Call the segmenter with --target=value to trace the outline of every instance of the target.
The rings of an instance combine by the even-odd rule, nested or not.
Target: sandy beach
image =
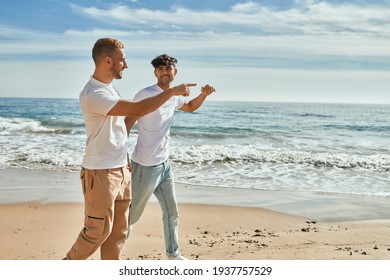
[[[318,196],[295,194],[295,197],[278,192],[262,193],[261,199],[255,199],[251,193],[244,195],[235,200],[237,205],[232,205],[233,198],[238,195],[222,190],[220,193],[191,186],[178,185],[179,210],[180,209],[180,246],[184,255],[194,260],[246,260],[267,259],[268,260],[390,260],[390,219],[386,217],[388,210],[386,200],[375,199],[364,204],[359,198]],[[0,205],[0,260],[61,260],[73,243],[83,224],[83,202],[57,202],[48,196],[44,201],[3,203]],[[141,219],[136,225],[123,250],[122,258],[131,260],[165,260],[160,206],[153,200],[149,203]],[[66,187],[79,191],[77,174],[50,171],[24,171],[23,176],[14,176],[21,173],[17,169],[0,170],[3,201],[5,192],[12,201],[13,190],[21,185],[43,188],[59,189]],[[100,259],[99,252],[96,252],[91,259]],[[222,191],[230,195],[222,195]]]

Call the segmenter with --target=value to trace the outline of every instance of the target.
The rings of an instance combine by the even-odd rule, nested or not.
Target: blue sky
[[[92,73],[94,66],[91,57],[91,49],[96,39],[109,36],[117,38],[125,43],[129,69],[125,70],[123,80],[113,82],[123,97],[131,99],[138,90],[155,82],[150,60],[157,55],[167,53],[178,59],[178,74],[174,83],[190,82],[213,85],[218,91],[209,99],[224,100],[294,102],[369,103],[390,103],[390,0],[374,1],[357,0],[353,1],[280,0],[248,1],[220,0],[176,1],[126,0],[118,1],[16,0],[10,1],[0,0],[0,78],[0,97],[53,97],[76,98]],[[193,90],[195,96],[199,88]]]

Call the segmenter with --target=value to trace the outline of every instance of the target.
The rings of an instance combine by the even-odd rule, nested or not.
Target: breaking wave
[[[254,164],[259,163],[282,164],[307,165],[317,167],[332,167],[346,169],[365,169],[381,171],[390,171],[390,155],[382,154],[361,155],[340,153],[316,153],[300,151],[266,150],[260,148],[254,145],[200,145],[202,146],[177,147],[172,150],[171,157],[172,161],[183,164],[200,164],[223,163],[227,164],[235,162],[250,163]]]

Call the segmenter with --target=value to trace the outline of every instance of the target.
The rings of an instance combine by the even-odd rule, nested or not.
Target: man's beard
[[[111,70],[111,73],[115,80],[116,79],[122,79],[122,73],[123,69],[119,70],[115,70],[113,67]]]
[[[170,85],[173,80],[172,77],[163,77],[165,78],[160,78],[159,80],[160,84],[167,86],[171,86]]]

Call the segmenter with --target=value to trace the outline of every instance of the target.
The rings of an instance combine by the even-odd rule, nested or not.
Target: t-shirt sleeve
[[[147,97],[147,92],[145,90],[141,90],[134,96],[133,100],[134,102],[138,102],[147,98],[148,96]]]
[[[105,115],[117,104],[120,99],[121,98],[117,96],[113,96],[111,93],[104,91],[96,91],[92,94],[89,94],[87,98],[87,105],[89,110],[94,113]]]
[[[185,99],[181,96],[176,96],[175,98],[176,104],[175,109],[179,109],[180,108],[184,105],[185,101]]]

